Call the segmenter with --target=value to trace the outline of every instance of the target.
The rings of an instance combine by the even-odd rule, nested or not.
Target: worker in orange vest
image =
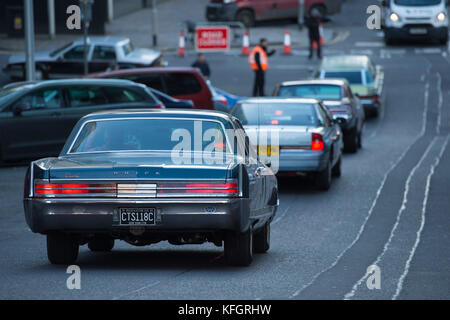
[[[267,40],[263,37],[260,41],[259,45],[254,48],[251,52],[249,56],[249,63],[251,67],[255,72],[255,77],[253,91],[253,96],[264,96],[265,73],[268,69],[268,57],[274,54],[277,51],[274,49],[268,52],[267,45]]]

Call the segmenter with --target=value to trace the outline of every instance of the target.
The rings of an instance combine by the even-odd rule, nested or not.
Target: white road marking
[[[440,73],[438,71],[437,75],[438,79],[437,83],[438,97],[438,114],[436,130],[436,134],[438,134],[440,133],[440,129],[442,118],[442,108],[443,102],[442,83],[442,78]]]
[[[410,252],[408,259],[405,264],[405,268],[397,284],[397,288],[395,293],[392,298],[392,300],[396,300],[403,288],[403,284],[404,280],[409,272],[410,264],[415,254],[415,252],[419,244],[421,239],[421,235],[425,224],[425,217],[428,200],[431,181],[432,176],[434,175],[435,169],[439,164],[443,154],[447,146],[449,139],[450,135],[447,135],[446,141],[442,147],[440,153],[436,158],[434,164],[431,166],[430,171],[427,177],[426,187],[424,197],[422,208],[421,221],[420,227],[416,234],[416,240],[413,247]]]
[[[351,49],[351,54],[358,55],[373,55],[373,50],[367,49]]]
[[[291,207],[291,205],[287,207],[286,208],[271,224],[271,225],[275,225],[277,223],[282,219],[283,219],[287,212]]]
[[[356,42],[355,45],[357,47],[383,47],[386,45],[382,42],[376,42],[360,41],[361,42]]]
[[[126,296],[137,293],[148,288],[150,288],[159,284],[160,282],[161,281],[157,281],[142,287],[136,290],[134,290],[130,292],[124,294],[114,298],[111,300],[117,300]]]
[[[405,183],[402,203],[400,208],[397,214],[396,221],[392,229],[389,237],[383,248],[382,252],[371,265],[378,265],[381,260],[387,251],[391,243],[399,224],[402,215],[407,206],[409,190],[411,181],[417,170],[421,165],[430,152],[433,146],[439,137],[435,137],[429,145],[424,153],[420,159],[414,167],[410,172]],[[344,295],[344,299],[347,300],[351,299],[355,295],[358,288],[363,282],[370,274],[366,272],[366,274],[356,282],[351,291]]]
[[[416,49],[413,51],[417,54],[441,54],[441,48],[425,48],[421,49]]]
[[[425,98],[423,116],[422,129],[418,136],[414,140],[403,152],[400,156],[392,165],[388,170],[383,177],[382,181],[377,191],[374,199],[366,217],[358,232],[356,237],[344,251],[340,253],[332,264],[315,275],[313,277],[311,281],[295,292],[289,298],[294,298],[299,295],[302,291],[314,283],[315,280],[321,275],[336,266],[337,264],[347,251],[351,249],[354,245],[360,238],[365,229],[367,222],[371,216],[374,209],[383,189],[389,175],[398,165],[403,159],[407,153],[411,148],[425,133],[426,127],[427,113],[429,105],[428,100],[429,82],[426,83]],[[428,74],[431,69],[431,64],[429,63],[427,71]]]

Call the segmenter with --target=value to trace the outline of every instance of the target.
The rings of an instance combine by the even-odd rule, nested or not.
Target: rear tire
[[[346,135],[344,142],[344,149],[346,152],[355,153],[356,153],[358,149],[358,144],[359,142],[358,135],[355,127],[351,132]]]
[[[258,232],[253,235],[253,249],[255,253],[264,253],[268,251],[270,247],[270,224],[268,221]]]
[[[224,247],[225,255],[228,264],[235,266],[249,266],[253,259],[253,241],[252,230],[250,227],[246,232],[242,233],[238,232],[229,232],[226,234]]]
[[[332,170],[332,175],[335,177],[340,177],[342,172],[341,168],[342,160],[342,156],[340,156],[338,161],[335,165]]]
[[[331,161],[329,160],[326,168],[322,171],[318,173],[317,172],[316,181],[316,185],[319,190],[328,191],[331,185],[332,174]]]
[[[108,237],[95,237],[95,238],[89,241],[88,243],[88,247],[91,251],[96,252],[108,252],[112,250],[114,246],[114,239],[112,239]]]
[[[254,13],[250,10],[245,9],[240,11],[236,14],[236,20],[244,24],[246,28],[253,27],[255,24],[255,17]]]
[[[49,261],[53,264],[61,264],[68,265],[73,264],[76,260],[78,256],[79,249],[79,245],[77,241],[71,236],[67,234],[61,233],[53,233],[47,235],[47,253]]]
[[[392,36],[386,31],[384,33],[384,40],[386,45],[390,45],[394,44],[394,40]]]

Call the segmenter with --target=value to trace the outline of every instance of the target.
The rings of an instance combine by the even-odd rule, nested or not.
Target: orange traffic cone
[[[242,48],[241,55],[249,55],[250,52],[249,39],[248,31],[245,31],[244,33],[243,40],[243,44]]]
[[[184,33],[185,32],[181,31],[179,37],[179,42],[177,55],[181,57],[184,57],[185,55],[185,38]]]
[[[324,46],[325,44],[324,38],[323,25],[324,24],[320,23],[319,26],[320,42],[321,46]]]
[[[283,54],[289,55],[292,54],[291,41],[290,33],[288,29],[287,31],[286,29],[284,37]]]

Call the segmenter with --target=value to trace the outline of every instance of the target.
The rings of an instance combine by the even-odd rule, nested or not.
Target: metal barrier
[[[241,45],[242,39],[246,28],[244,24],[240,22],[232,21],[227,21],[219,22],[221,21],[208,22],[210,21],[195,22],[191,20],[186,20],[179,24],[183,31],[185,36],[186,42],[190,44],[194,47],[195,45],[195,32],[197,26],[229,26],[231,33],[231,41],[230,46],[235,45]]]

